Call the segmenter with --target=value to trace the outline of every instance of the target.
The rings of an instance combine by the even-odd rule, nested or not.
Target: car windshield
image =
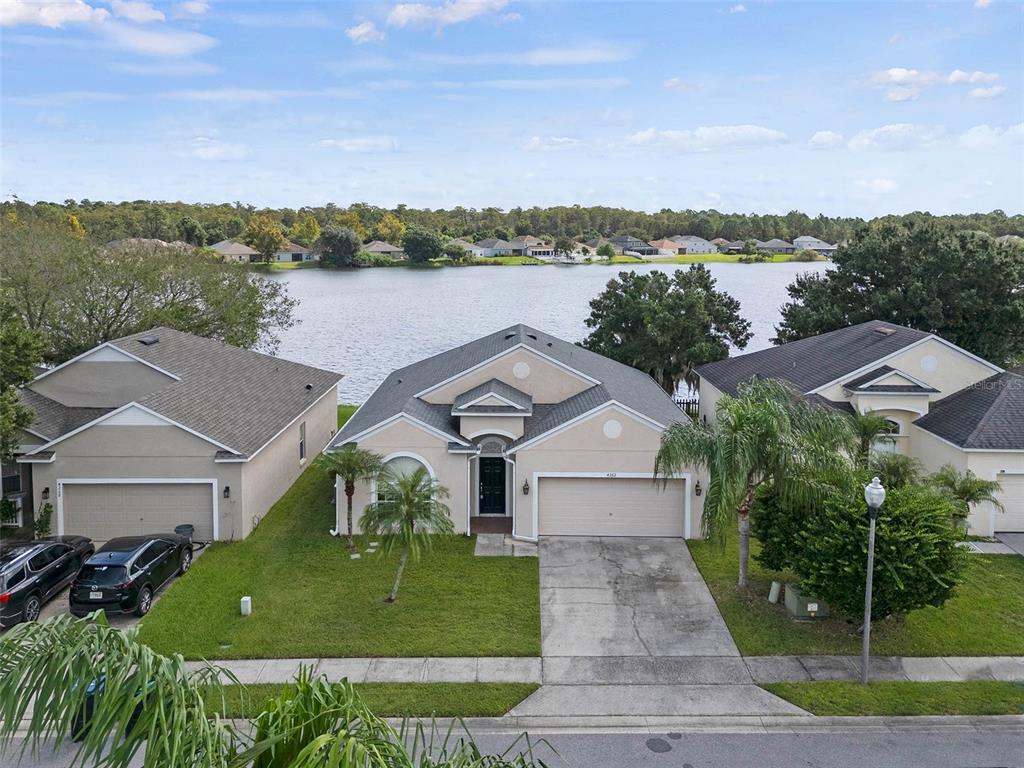
[[[85,565],[81,570],[78,577],[78,582],[101,586],[112,586],[119,585],[127,581],[127,574],[126,569],[122,566]]]

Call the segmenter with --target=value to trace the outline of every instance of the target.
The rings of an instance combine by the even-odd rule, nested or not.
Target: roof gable
[[[1004,371],[932,403],[929,413],[917,419],[915,425],[951,443],[968,450],[1024,450],[1024,375],[1011,371]]]

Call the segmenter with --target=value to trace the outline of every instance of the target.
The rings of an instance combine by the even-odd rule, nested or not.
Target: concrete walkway
[[[1024,555],[1024,533],[1000,533],[995,536],[1002,544],[1008,547],[1016,553],[1020,555]]]

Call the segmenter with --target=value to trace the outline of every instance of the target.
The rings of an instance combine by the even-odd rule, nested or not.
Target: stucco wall
[[[455,531],[464,534],[467,529],[468,458],[466,454],[452,454],[447,451],[447,441],[407,422],[397,421],[359,442],[358,447],[376,452],[386,458],[396,454],[410,455],[424,462],[442,485],[448,489],[450,496],[445,502],[449,507]],[[353,502],[354,529],[359,530],[358,521],[367,504],[371,502],[371,483],[366,482],[357,484]],[[336,496],[339,532],[344,533],[346,529],[346,496],[341,485]]]
[[[268,444],[248,462],[242,465],[242,486],[244,517],[241,521],[241,537],[249,535],[254,525],[291,486],[311,463],[315,461],[336,430],[337,420],[337,390],[333,387],[304,413]],[[299,455],[299,430],[302,423],[306,423],[306,459],[301,461]]]
[[[488,433],[503,435],[516,439],[522,436],[524,429],[524,421],[523,417],[491,416],[461,416],[460,421],[460,432],[464,437],[479,436]]]
[[[56,371],[31,384],[31,388],[41,394],[65,405],[80,407],[117,407],[171,384],[174,380],[150,367],[134,361],[119,362],[115,361],[98,362],[83,360]]]
[[[593,384],[570,373],[527,349],[517,349],[478,369],[464,375],[452,382],[424,396],[427,402],[438,404],[450,404],[459,395],[491,379],[497,379],[519,390],[531,395],[535,403],[556,403],[590,388]],[[528,374],[522,378],[515,375],[516,365],[523,362],[528,368]],[[527,369],[519,368],[520,375]]]
[[[533,485],[533,472],[651,473],[660,444],[661,431],[645,424],[614,407],[610,407],[536,445],[515,453],[515,535],[527,538],[536,537],[532,515],[532,503],[536,488],[532,486],[530,496],[523,496],[520,489],[527,479]],[[691,515],[690,524],[691,536],[699,536],[703,497],[695,497],[691,486],[687,491],[690,495]],[[707,482],[699,468],[689,468],[693,481],[700,480],[706,489]],[[617,437],[611,437],[606,432],[606,425],[613,421],[618,423],[620,431]],[[608,432],[614,435],[618,430],[611,427]]]
[[[699,384],[698,392],[699,394],[699,402],[698,415],[701,420],[710,423],[714,420],[716,406],[723,393],[712,384],[701,377]]]

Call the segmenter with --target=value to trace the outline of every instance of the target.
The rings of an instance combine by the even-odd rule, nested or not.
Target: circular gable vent
[[[521,360],[514,365],[512,371],[514,376],[519,380],[526,379],[530,374],[531,370],[529,364]]]

